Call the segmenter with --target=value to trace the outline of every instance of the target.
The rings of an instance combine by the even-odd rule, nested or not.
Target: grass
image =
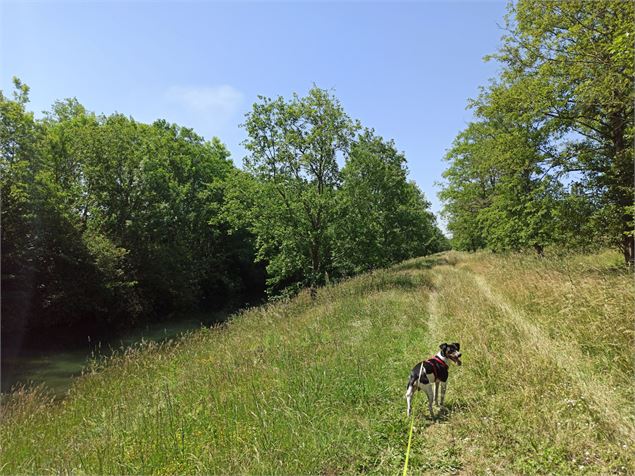
[[[633,276],[618,266],[620,256],[610,253],[537,259],[528,256],[451,253],[413,260],[322,289],[314,302],[304,293],[289,302],[260,307],[234,317],[227,325],[193,332],[174,342],[142,345],[105,362],[96,363],[61,402],[52,402],[42,389],[18,392],[2,405],[2,474],[88,473],[93,474],[338,474],[342,473],[397,474],[402,468],[409,424],[405,416],[405,385],[410,368],[417,361],[434,353],[440,341],[461,341],[465,365],[451,368],[445,412],[436,422],[426,417],[421,392],[414,397],[415,432],[409,466],[411,474],[631,474],[635,473],[633,389]]]

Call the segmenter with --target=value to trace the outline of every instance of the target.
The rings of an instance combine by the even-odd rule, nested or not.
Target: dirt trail
[[[437,341],[439,336],[438,335],[439,321],[440,315],[438,305],[438,292],[435,288],[435,290],[430,291],[427,303],[428,317],[428,322],[429,334],[433,341]],[[441,280],[441,276],[437,273],[435,277],[435,285],[439,287],[439,283]]]

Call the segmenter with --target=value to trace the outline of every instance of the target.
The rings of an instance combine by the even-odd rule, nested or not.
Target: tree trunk
[[[628,211],[633,205],[633,182],[634,178],[633,159],[633,150],[626,146],[625,133],[625,128],[628,121],[624,119],[619,113],[611,115],[612,142],[614,155],[613,160],[614,165],[617,169],[619,178],[614,185],[616,192],[617,198],[616,202],[622,211],[622,240],[621,238],[623,256],[627,265],[632,265],[635,259],[635,254],[633,230],[633,215]]]
[[[622,241],[622,249],[624,258],[627,265],[631,266],[635,264],[635,240],[633,235],[624,235]]]
[[[318,241],[313,241],[310,251],[311,257],[311,266],[310,289],[310,294],[312,299],[316,299],[317,295],[317,291],[318,279],[320,267],[320,260],[319,251],[320,245]]]

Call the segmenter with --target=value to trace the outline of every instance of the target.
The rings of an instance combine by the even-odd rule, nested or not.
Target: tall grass
[[[321,289],[315,302],[305,293],[290,301],[257,308],[234,317],[227,325],[195,331],[174,342],[140,346],[104,362],[96,363],[61,402],[52,402],[42,390],[18,392],[2,405],[2,474],[88,473],[93,474],[167,474],[216,473],[283,474],[398,473],[403,463],[408,427],[403,394],[411,365],[435,352],[440,341],[461,341],[465,365],[451,368],[446,412],[435,422],[425,416],[422,393],[415,396],[416,430],[410,462],[411,473],[597,474],[634,472],[632,422],[632,308],[633,282],[628,274],[613,265],[613,254],[540,260],[519,256],[449,254],[410,261]],[[590,392],[595,385],[609,397],[594,397]]]
[[[564,259],[543,259],[521,255],[495,256],[483,254],[457,256],[457,269],[440,268],[436,281],[439,293],[436,299],[440,312],[441,334],[457,333],[466,344],[466,369],[473,377],[458,380],[456,391],[465,397],[465,409],[452,421],[465,466],[479,472],[558,474],[634,474],[635,465],[632,455],[635,441],[633,395],[633,280],[629,272],[615,266],[618,255],[606,254],[590,257],[571,256]]]
[[[384,271],[357,278],[336,287],[322,289],[315,303],[304,293],[291,302],[262,307],[235,317],[227,326],[191,333],[178,342],[129,351],[76,382],[68,398],[57,406],[33,394],[17,395],[3,410],[3,473],[77,472],[118,474],[131,473],[308,473],[375,470],[382,471],[398,467],[402,456],[403,394],[407,368],[412,357],[426,351],[422,346],[425,330],[428,279],[423,276]]]

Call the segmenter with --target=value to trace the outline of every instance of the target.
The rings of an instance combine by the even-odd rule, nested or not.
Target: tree
[[[2,264],[2,324],[4,329],[10,329],[15,337],[14,345],[20,345],[32,297],[36,289],[33,285],[35,277],[35,266],[29,255],[35,245],[32,231],[34,218],[31,191],[37,167],[36,155],[38,130],[32,114],[26,111],[29,88],[14,77],[15,92],[12,100],[0,92],[0,169]]]
[[[81,318],[87,326],[94,325],[95,315],[94,310],[102,305],[100,277],[82,235],[78,205],[81,194],[81,177],[77,165],[67,153],[63,130],[53,127],[51,121],[35,121],[32,114],[25,112],[28,88],[15,79],[17,91],[13,101],[1,97],[2,136],[9,140],[2,142],[2,211],[3,327],[14,335],[29,334],[35,329],[51,329],[62,324],[75,324]],[[60,104],[56,106],[60,111],[64,108]]]
[[[632,261],[635,255],[632,220],[633,190],[633,143],[635,90],[633,85],[635,61],[632,40],[635,11],[631,3],[617,0],[540,2],[535,0],[522,0],[511,6],[507,24],[508,33],[504,38],[500,53],[495,56],[505,67],[501,79],[504,97],[520,102],[527,114],[551,129],[553,150],[549,165],[565,174],[576,170],[583,175],[586,186],[602,195],[604,220],[612,223],[612,232],[621,246],[627,261]]]
[[[445,203],[443,212],[448,221],[448,229],[452,235],[453,247],[460,250],[474,251],[486,246],[486,235],[480,225],[478,219],[479,213],[491,204],[491,194],[498,181],[499,175],[495,168],[484,164],[488,156],[489,149],[486,145],[486,135],[478,124],[471,125],[455,139],[453,146],[445,157],[452,165],[442,174],[447,181],[439,196]]]
[[[539,194],[521,194],[516,206],[509,208],[509,199],[517,197],[518,188],[511,187],[497,208],[506,207],[514,213],[495,216],[489,222],[508,226],[516,219],[517,226],[528,226],[548,241],[561,223],[545,227],[545,222],[563,213],[543,213],[549,207],[554,211],[573,191],[570,185],[575,183],[577,197],[581,186],[589,199],[583,204],[578,200],[570,201],[589,211],[599,204],[587,219],[599,224],[620,244],[627,262],[633,259],[632,205],[633,201],[633,106],[634,102],[632,28],[635,13],[631,3],[611,0],[594,2],[576,1],[541,2],[534,0],[520,0],[509,7],[503,44],[498,54],[492,55],[503,65],[500,77],[483,90],[479,98],[471,103],[479,122],[506,130],[506,140],[511,140],[518,133],[525,134],[529,140],[526,157],[533,155],[525,179],[517,175],[518,186],[530,185]],[[478,222],[479,232],[484,237],[491,236],[491,231]],[[451,214],[461,210],[453,201],[446,210]],[[507,157],[507,165],[518,166],[514,157]],[[451,200],[456,191],[449,191],[444,195]],[[544,220],[530,222],[538,213]],[[505,142],[503,148],[519,151]],[[545,201],[535,209],[536,199]],[[483,164],[491,164],[491,160],[483,159]]]
[[[429,211],[429,205],[416,185],[407,181],[406,158],[396,150],[393,141],[386,142],[367,129],[354,143],[342,173],[342,185],[338,192],[338,218],[335,231],[334,263],[343,274],[352,274],[375,268],[384,267],[396,262],[437,251],[440,244],[434,217]]]
[[[43,119],[37,120],[26,109],[29,88],[15,79],[16,91],[12,100],[0,93],[0,167],[2,183],[2,327],[18,340],[18,335],[52,335],[63,336],[104,334],[114,328],[126,328],[136,322],[196,308],[219,308],[249,292],[248,286],[262,290],[258,269],[254,267],[252,238],[244,233],[230,235],[228,225],[221,218],[225,179],[234,169],[227,150],[217,138],[208,142],[190,130],[160,120],[149,126],[119,114],[96,117],[74,99],[56,102]]]
[[[230,191],[235,200],[227,209],[233,218],[240,216],[249,218],[248,228],[257,238],[258,258],[267,262],[268,281],[270,288],[279,289],[294,282],[314,287],[324,281],[325,274],[332,269],[331,254],[336,189],[340,181],[338,159],[347,154],[357,126],[346,114],[339,102],[325,90],[313,87],[305,98],[295,95],[287,102],[281,96],[274,100],[263,97],[253,107],[244,124],[248,137],[244,144],[250,155],[245,159],[245,170],[257,181],[246,187],[258,198],[248,202],[254,207],[249,211],[239,211],[241,190]],[[239,174],[236,183],[239,187],[245,186],[248,179]]]

